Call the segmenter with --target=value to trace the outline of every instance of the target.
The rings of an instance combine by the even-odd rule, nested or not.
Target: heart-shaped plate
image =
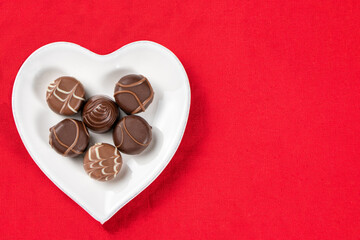
[[[33,159],[50,180],[98,221],[104,223],[110,218],[122,207],[148,186],[162,171],[167,165],[178,148],[184,132],[188,117],[190,105],[190,88],[187,75],[180,61],[171,51],[159,44],[148,41],[137,41],[124,46],[118,50],[108,55],[98,55],[76,44],[64,42],[51,43],[40,48],[30,55],[21,67],[16,77],[13,88],[12,103],[13,116],[19,133],[26,148]],[[50,82],[61,76],[73,76],[83,83],[87,97],[98,94],[104,94],[112,97],[115,84],[123,75],[137,73],[146,76],[151,83],[155,93],[153,102],[144,113],[138,114],[149,122],[153,131],[153,140],[149,146],[142,154],[134,156],[122,154],[124,164],[119,174],[115,180],[107,182],[99,182],[90,178],[84,171],[82,163],[82,157],[74,158],[67,158],[57,154],[48,144],[49,128],[66,117],[53,113],[47,105],[45,97],[47,87]],[[104,134],[96,134],[90,131],[91,139],[90,144],[101,142],[113,144],[111,132]],[[73,117],[81,120],[79,113]]]

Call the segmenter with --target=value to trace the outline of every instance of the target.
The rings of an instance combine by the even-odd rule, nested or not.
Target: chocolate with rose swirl
[[[87,100],[82,112],[82,117],[83,121],[88,128],[95,132],[99,133],[103,133],[109,131],[117,120],[119,116],[119,110],[116,104],[113,100],[106,96],[100,95],[95,95]]]

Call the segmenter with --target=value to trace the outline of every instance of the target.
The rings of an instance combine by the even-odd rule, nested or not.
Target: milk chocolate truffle
[[[83,122],[73,119],[68,118],[63,120],[54,126],[50,128],[49,143],[54,150],[60,154],[64,156],[73,157],[77,156],[83,153],[87,147],[89,142],[89,134]]]
[[[120,122],[118,122],[114,129],[113,134],[113,139],[116,146],[121,152],[132,155],[140,153],[146,149],[150,143],[152,139],[152,130],[150,125],[146,121],[146,120],[141,117],[134,115],[124,117]]]
[[[84,168],[88,175],[93,178],[100,181],[106,181],[114,179],[119,172],[121,168],[122,164],[122,158],[117,148],[109,144],[103,143],[98,143],[93,146],[89,148],[84,157]]]
[[[119,111],[118,107],[114,101],[109,98],[101,95],[97,95],[90,98],[86,103],[83,109],[82,113],[82,117],[84,122],[87,127],[95,132],[102,133],[110,130],[118,118],[119,116]]]
[[[75,114],[79,111],[83,104],[85,100],[84,95],[85,97],[85,91],[82,84],[75,78],[71,77],[64,76],[57,79],[53,82],[49,84],[46,95],[46,100],[50,108],[56,113],[69,116]]]
[[[128,114],[134,114],[145,111],[145,110],[150,104],[153,101],[154,93],[151,85],[147,78],[141,75],[134,74],[130,74],[123,77],[119,80],[115,87],[114,92],[114,97],[116,102],[122,110]]]

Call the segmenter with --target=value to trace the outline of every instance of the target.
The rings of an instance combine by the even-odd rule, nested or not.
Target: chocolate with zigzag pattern
[[[84,156],[84,160],[83,165],[85,170],[90,177],[99,181],[108,181],[114,179],[119,172],[122,166],[122,158],[117,148],[109,144],[103,143],[97,143],[90,147]]]

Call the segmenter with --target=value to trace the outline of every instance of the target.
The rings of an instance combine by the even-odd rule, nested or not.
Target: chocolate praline
[[[142,75],[133,74],[129,74],[121,78],[116,85],[114,91],[114,97],[116,102],[123,111],[128,114],[134,114],[145,111],[145,110],[150,104],[153,100],[154,96],[154,92],[150,83],[148,79]]]
[[[54,150],[60,154],[70,157],[75,157],[83,153],[87,147],[89,142],[89,134],[83,122],[73,119],[67,118],[58,123],[49,129],[50,133],[49,138],[49,143]]]
[[[84,168],[88,175],[94,179],[101,181],[107,181],[111,180],[116,177],[120,170],[122,165],[122,158],[117,148],[109,144],[103,143],[98,143],[89,148],[85,155],[83,164]]]
[[[146,121],[146,120],[141,117],[135,115],[131,115],[123,118],[116,125],[113,131],[113,140],[115,145],[121,152],[132,155],[140,153],[146,149],[150,143],[152,139],[152,129],[150,125]]]
[[[67,116],[75,114],[81,109],[85,100],[85,91],[82,84],[75,78],[71,77],[64,76],[57,79],[53,82],[49,84],[46,94],[46,100],[50,108],[55,112],[62,115],[67,115]]]
[[[117,120],[119,116],[119,110],[115,102],[106,96],[100,95],[96,95],[87,100],[82,112],[82,117],[84,122],[87,127],[95,132],[101,133],[109,131]]]

